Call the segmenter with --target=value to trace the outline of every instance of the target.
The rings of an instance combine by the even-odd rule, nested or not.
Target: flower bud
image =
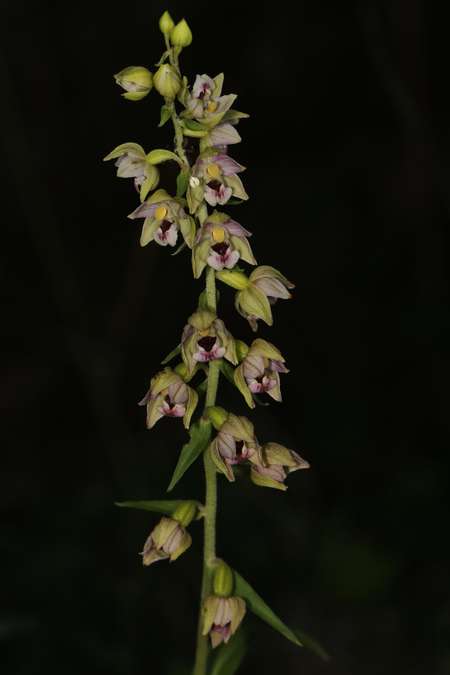
[[[221,407],[217,406],[211,406],[207,408],[206,413],[209,419],[213,425],[215,429],[219,431],[228,418],[228,412]]]
[[[246,275],[242,272],[235,270],[228,270],[224,269],[216,272],[216,277],[228,285],[235,289],[240,291],[247,288],[249,281]]]
[[[173,513],[173,519],[180,523],[183,527],[187,527],[197,515],[197,504],[193,501],[183,501],[175,510]]]
[[[151,91],[153,84],[153,78],[152,74],[147,68],[139,66],[131,66],[124,69],[114,76],[116,83],[126,91],[122,96],[128,100],[137,101],[143,99]]]
[[[233,588],[234,583],[232,570],[230,568],[225,562],[221,561],[215,570],[213,586],[214,594],[217,596],[226,598],[231,595]]]
[[[190,45],[192,41],[192,33],[184,17],[172,30],[170,34],[170,40],[173,45],[181,48],[186,47]]]
[[[178,375],[186,382],[188,382],[191,378],[191,377],[188,372],[188,370],[186,366],[183,362],[181,362],[174,368],[174,372]]]
[[[235,342],[236,350],[237,357],[240,363],[245,357],[246,357],[249,351],[249,347],[246,344],[246,343],[240,340],[236,340]]]
[[[156,89],[165,99],[172,100],[175,98],[181,87],[181,81],[180,77],[174,68],[168,64],[164,64],[159,67],[153,78],[153,82]]]
[[[161,31],[164,35],[169,35],[175,25],[170,13],[166,10],[161,16],[159,20],[159,27]]]

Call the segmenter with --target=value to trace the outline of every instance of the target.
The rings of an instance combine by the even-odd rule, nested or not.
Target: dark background
[[[195,42],[181,57],[186,74],[226,72],[224,91],[239,93],[238,108],[252,115],[238,127],[244,141],[230,153],[249,168],[243,177],[251,200],[231,213],[254,233],[253,246],[258,262],[276,266],[298,284],[293,301],[277,304],[273,329],[262,326],[259,335],[279,345],[292,372],[283,379],[284,404],[257,409],[254,418],[260,440],[279,440],[311,460],[312,470],[291,475],[287,494],[256,488],[244,478],[232,486],[220,480],[219,553],[237,568],[287,622],[318,637],[332,655],[329,664],[292,645],[251,616],[246,621],[251,647],[241,672],[317,675],[444,674],[450,672],[448,488],[448,322],[445,258],[450,209],[450,123],[448,23],[436,4],[418,0],[354,3],[298,1],[295,11],[280,3],[170,3],[175,19],[187,16]],[[171,144],[169,127],[157,131],[160,97],[154,92],[140,104],[122,100],[111,75],[131,63],[153,67],[163,48],[156,21],[166,6],[155,2],[4,2],[1,11],[1,108],[3,353],[6,367],[0,394],[5,422],[2,462],[0,649],[4,675],[145,675],[178,675],[192,660],[200,576],[201,526],[193,524],[194,547],[175,564],[142,569],[138,552],[157,519],[150,514],[115,509],[114,500],[163,497],[184,436],[181,425],[162,420],[152,433],[145,430],[143,409],[136,407],[161,359],[177,342],[186,317],[193,311],[202,284],[192,279],[188,254],[172,259],[165,248],[138,246],[140,226],[125,217],[138,204],[130,181],[116,180],[112,165],[100,161],[117,144],[133,140],[149,149]],[[251,340],[247,323],[231,311],[232,289],[223,289],[224,315],[234,335]],[[202,497],[201,466],[194,467],[175,490],[174,497]],[[245,415],[244,403],[224,382],[222,403]]]

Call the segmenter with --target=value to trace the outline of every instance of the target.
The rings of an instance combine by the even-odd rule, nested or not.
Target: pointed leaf
[[[179,345],[173,349],[161,362],[162,365],[164,365],[171,361],[176,356],[181,353],[181,345]]]
[[[235,675],[237,672],[245,654],[247,647],[247,642],[245,633],[241,628],[231,639],[228,644],[223,644],[217,649],[215,658],[210,675]]]
[[[302,643],[294,632],[286,626],[249,584],[234,570],[235,590],[235,595],[243,598],[246,602],[250,610],[269,625],[280,633],[289,640],[298,646],[303,646]]]
[[[135,501],[115,502],[115,505],[124,508],[129,508],[148,511],[170,515],[174,512],[177,507],[185,500],[155,500],[151,501],[141,500],[139,501]]]
[[[160,121],[158,125],[158,127],[160,127],[164,126],[171,117],[172,112],[171,108],[165,105],[164,104],[161,108]]]
[[[189,442],[184,445],[182,449],[170,483],[167,491],[171,491],[191,465],[207,447],[209,443],[211,435],[211,422],[201,420],[190,427],[189,431],[190,437]]]
[[[325,661],[330,661],[330,656],[323,647],[318,641],[302,631],[298,629],[294,629],[294,632],[301,642],[304,647],[308,649],[314,653],[320,658]]]
[[[176,186],[177,188],[176,195],[178,198],[183,197],[187,189],[189,178],[189,169],[183,170],[178,174],[176,181]]]

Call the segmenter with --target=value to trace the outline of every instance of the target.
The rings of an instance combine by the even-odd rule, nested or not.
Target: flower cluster
[[[175,137],[174,151],[156,147],[148,151],[136,142],[121,143],[104,160],[115,160],[118,178],[132,178],[140,200],[127,218],[143,221],[139,244],[144,247],[152,241],[163,247],[189,248],[194,279],[206,278],[206,289],[201,293],[196,309],[186,320],[176,348],[162,363],[168,363],[179,355],[180,362],[155,374],[140,405],[146,407],[146,427],[151,430],[162,417],[181,418],[190,438],[183,447],[169,490],[200,455],[204,456],[208,489],[205,506],[192,501],[170,502],[145,502],[147,508],[164,514],[145,541],[141,556],[145,567],[164,559],[174,561],[190,547],[192,539],[187,530],[193,519],[204,518],[207,532],[215,529],[215,506],[211,501],[217,472],[232,482],[245,473],[254,485],[285,491],[288,474],[310,466],[297,452],[276,442],[259,442],[252,422],[245,417],[225,410],[216,404],[219,373],[223,373],[252,409],[260,395],[281,403],[280,374],[288,374],[284,356],[276,346],[260,337],[249,344],[235,338],[218,314],[216,280],[235,290],[234,306],[240,316],[245,318],[254,332],[261,320],[270,327],[273,323],[272,307],[278,299],[290,299],[294,286],[279,270],[267,265],[258,265],[249,242],[252,233],[229,214],[229,209],[249,198],[240,177],[246,168],[230,156],[227,150],[242,140],[235,126],[249,115],[233,109],[237,95],[223,92],[225,75],[198,74],[191,86],[180,70],[179,59],[182,50],[192,42],[192,32],[184,19],[176,24],[166,11],[159,22],[166,48],[154,73],[144,67],[127,67],[114,76],[126,100],[137,102],[145,99],[153,88],[162,98],[160,127],[172,120]],[[205,575],[199,635],[209,636],[212,648],[227,642],[242,622],[248,605],[254,611],[258,604],[251,588],[223,561],[217,560],[211,537],[205,541]],[[161,164],[171,162],[177,171],[176,185],[160,188]],[[195,417],[202,395],[205,399],[201,414]],[[207,569],[214,567],[213,581]],[[247,272],[240,265],[251,266]],[[195,673],[204,672],[199,665]]]

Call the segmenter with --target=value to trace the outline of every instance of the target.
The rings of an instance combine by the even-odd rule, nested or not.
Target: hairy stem
[[[200,610],[198,626],[196,656],[193,675],[206,675],[209,648],[208,643],[208,637],[202,635],[202,608],[204,600],[211,592],[214,566],[216,558],[216,525],[217,503],[217,479],[215,466],[208,452],[204,452],[204,463],[206,487],[204,518],[204,536],[203,569]],[[205,408],[215,405],[219,378],[219,360],[214,360],[209,365]],[[208,268],[206,274],[206,292],[208,308],[212,311],[216,312],[216,300],[215,273],[212,268]]]

